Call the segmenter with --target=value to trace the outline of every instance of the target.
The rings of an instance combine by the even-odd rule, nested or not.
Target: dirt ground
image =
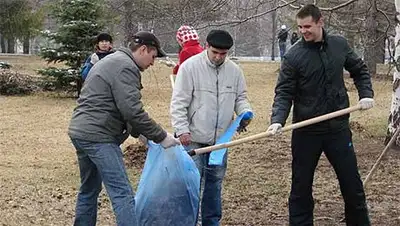
[[[13,225],[71,225],[74,217],[74,207],[79,181],[79,176],[75,153],[66,133],[69,120],[75,104],[75,99],[47,93],[23,97],[0,97],[0,224],[4,226]],[[234,147],[230,149],[227,175],[223,185],[223,216],[222,225],[288,225],[287,199],[290,189],[291,165],[290,144],[290,132],[279,137],[264,139]],[[383,149],[383,140],[390,103],[391,81],[374,80],[376,107],[372,110],[365,112],[355,112],[351,117],[353,128],[354,142],[361,176],[364,179]],[[400,225],[400,152],[389,151],[367,188],[366,192],[371,218],[373,225]],[[239,136],[239,138],[265,131],[269,123],[269,115],[273,97],[278,65],[270,63],[240,63],[246,75],[249,97],[256,115],[247,132]],[[315,212],[315,225],[345,225],[339,222],[343,216],[343,204],[335,174],[323,155],[317,169],[314,184]],[[149,113],[171,132],[168,112],[171,90],[168,78],[170,69],[158,64],[143,75],[143,100]],[[132,184],[136,189],[144,152],[132,154],[137,140],[130,138],[123,144]],[[110,203],[106,195],[102,192],[99,205],[98,225],[115,225]],[[356,104],[357,94],[348,80],[351,103]]]

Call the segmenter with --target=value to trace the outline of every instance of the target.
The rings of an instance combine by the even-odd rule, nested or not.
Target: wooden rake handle
[[[170,79],[172,91],[174,89],[175,79],[174,80],[175,75],[171,74],[170,75]]]
[[[362,109],[359,105],[354,106],[337,111],[306,120],[283,127],[281,131],[284,132],[296,129],[327,120],[347,114]],[[190,156],[202,154],[214,151],[215,150],[226,148],[237,145],[267,137],[272,136],[271,132],[263,132],[258,134],[247,137],[233,141],[225,143],[215,145],[193,150],[187,151]]]
[[[373,166],[363,182],[363,186],[365,189],[367,185],[370,180],[372,175],[374,174],[377,169],[379,164],[382,160],[387,151],[390,150],[390,149],[395,142],[400,132],[400,127],[398,127],[395,132],[392,136],[390,140],[382,152]]]

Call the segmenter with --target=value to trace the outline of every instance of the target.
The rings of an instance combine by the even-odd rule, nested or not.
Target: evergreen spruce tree
[[[63,68],[49,67],[38,72],[41,74],[47,76],[48,80],[47,84],[51,84],[51,87],[55,89],[65,89],[69,90],[75,87],[79,96],[82,83],[80,75],[80,70],[83,63],[87,56],[94,51],[94,41],[96,36],[104,27],[104,22],[102,22],[102,11],[101,0],[60,0],[51,7],[51,16],[55,18],[58,25],[58,31],[52,32],[47,30],[42,33],[49,41],[46,47],[42,47],[40,55],[49,63],[55,63],[62,62],[67,66]]]

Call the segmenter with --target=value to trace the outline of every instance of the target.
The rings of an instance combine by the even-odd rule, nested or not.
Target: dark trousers
[[[291,191],[289,199],[289,217],[290,225],[302,226],[309,225],[313,225],[313,215],[314,203],[312,193],[312,189],[314,173],[322,152],[324,152],[331,165],[332,165],[339,181],[340,188],[345,204],[345,216],[347,225],[362,226],[370,224],[364,191],[361,179],[358,171],[357,162],[352,142],[352,134],[350,129],[345,129],[339,132],[317,135],[294,130],[292,134],[292,180]]]
[[[285,55],[286,51],[286,42],[279,42],[280,57],[282,61],[282,57]]]

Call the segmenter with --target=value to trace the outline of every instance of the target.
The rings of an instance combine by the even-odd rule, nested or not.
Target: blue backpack
[[[81,71],[81,76],[84,81],[86,79],[89,72],[93,65],[91,62],[91,55],[89,55],[85,61],[84,65]]]

